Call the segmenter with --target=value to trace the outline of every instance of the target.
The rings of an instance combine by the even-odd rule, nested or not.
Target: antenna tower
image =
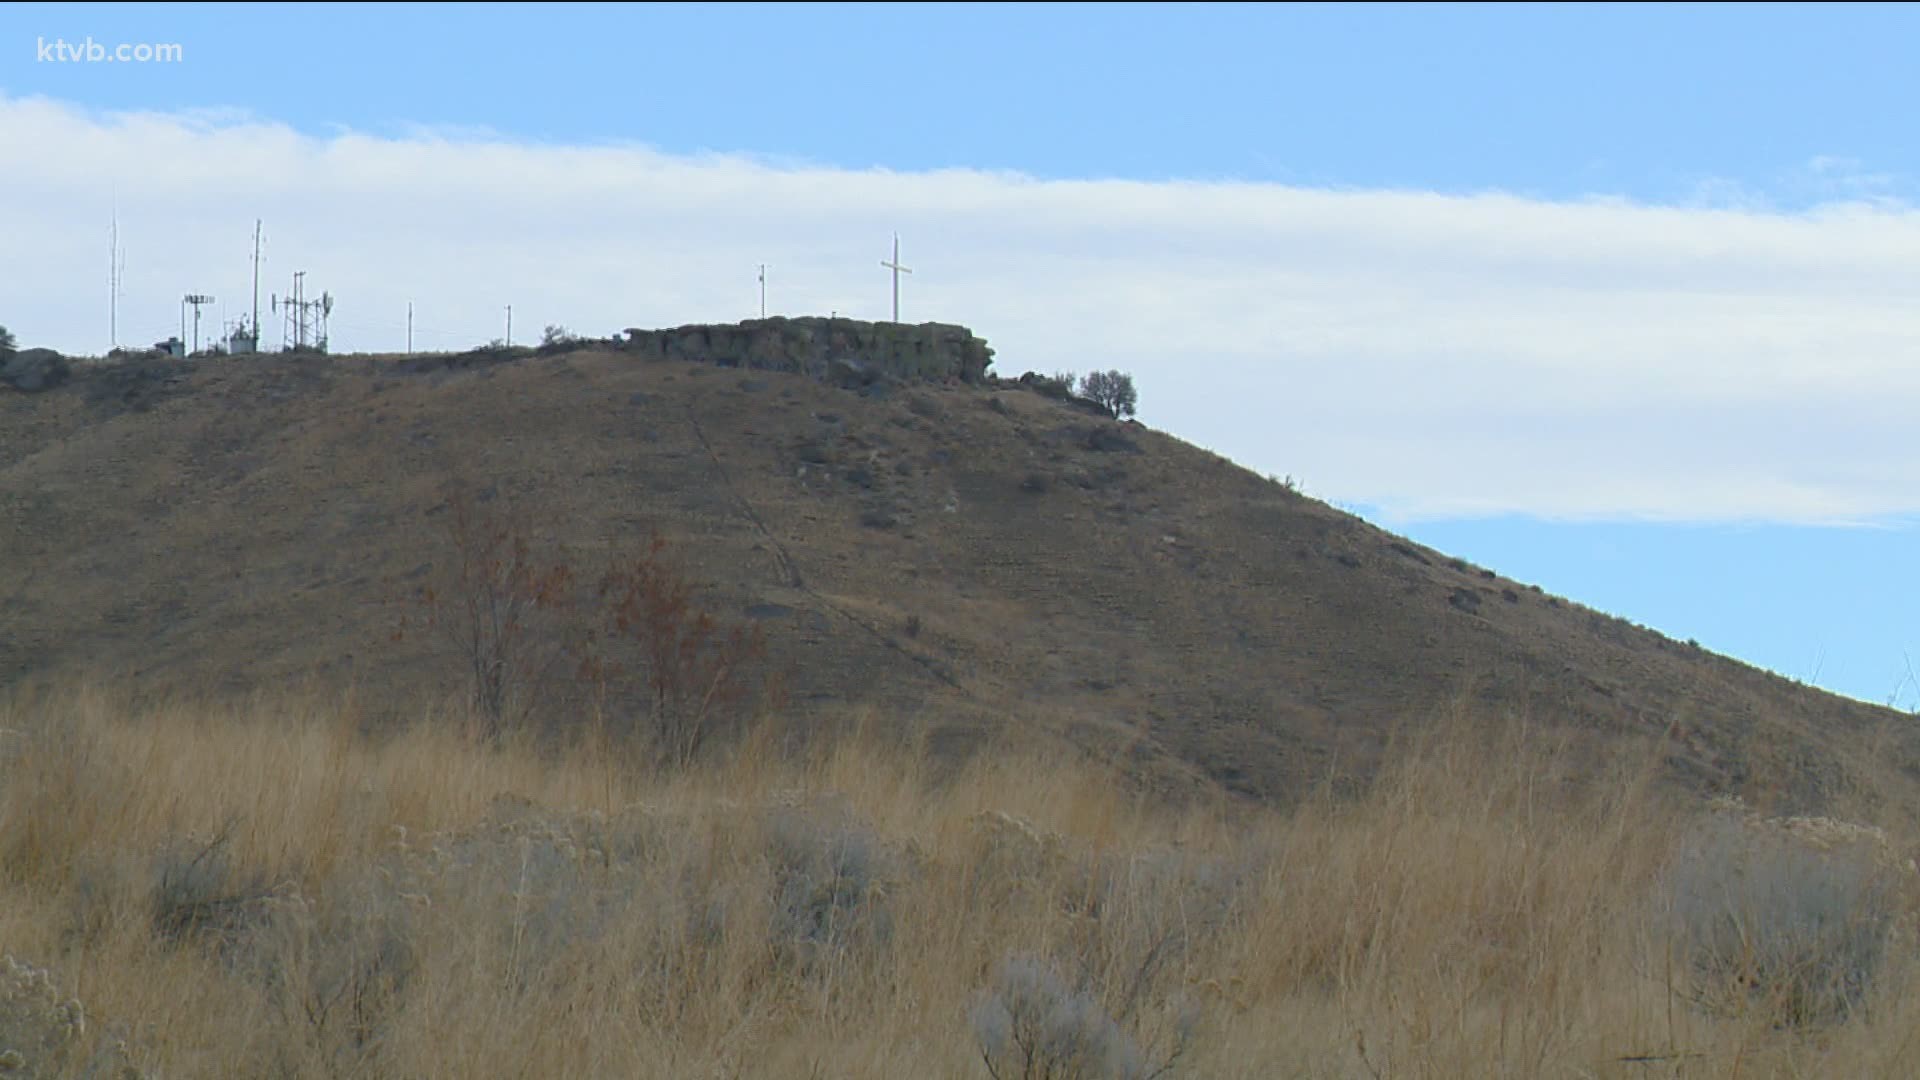
[[[110,349],[118,349],[117,330],[117,303],[122,293],[124,272],[124,253],[118,243],[117,232],[117,206],[110,221],[110,252],[109,275],[110,297]]]
[[[253,288],[252,321],[249,328],[254,337],[257,346],[260,325],[258,313],[258,293],[262,238],[262,223],[260,219],[256,219],[253,248],[252,265],[253,272],[252,277]]]
[[[331,294],[323,292],[318,299],[307,299],[304,289],[305,270],[293,274],[293,293],[284,301],[270,295],[270,308],[285,312],[283,350],[302,350],[310,347],[324,353],[328,346],[327,321],[333,305]]]

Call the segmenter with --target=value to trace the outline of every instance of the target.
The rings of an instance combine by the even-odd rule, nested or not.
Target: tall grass
[[[13,1075],[287,1076],[1416,1077],[1898,1075],[1914,1060],[1920,989],[1895,934],[1838,1019],[1790,1023],[1766,1008],[1704,1007],[1690,922],[1674,916],[1679,879],[1696,916],[1711,875],[1675,873],[1702,857],[1698,814],[1657,790],[1651,761],[1595,783],[1568,780],[1566,750],[1525,727],[1454,723],[1407,747],[1364,797],[1308,799],[1286,813],[1233,803],[1155,806],[1099,763],[1031,747],[936,771],[910,747],[859,732],[793,754],[765,730],[694,768],[662,773],[627,767],[604,748],[483,747],[432,721],[367,737],[351,707],[295,700],[226,708],[146,705],[81,692],[14,701],[0,719],[0,954],[0,1067]]]

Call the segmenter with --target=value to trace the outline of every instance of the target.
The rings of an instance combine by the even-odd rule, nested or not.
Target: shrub
[[[535,626],[542,613],[556,612],[570,605],[573,571],[563,562],[545,564],[535,559],[526,532],[504,512],[484,510],[467,485],[449,485],[445,506],[447,547],[453,564],[450,578],[442,588],[426,588],[421,595],[428,621],[453,648],[467,672],[470,700],[486,737],[495,739],[527,717],[537,696],[536,691],[562,657],[564,644],[545,626]]]
[[[285,1031],[293,1034],[321,1075],[380,1075],[377,1058],[391,1030],[397,1004],[420,961],[412,923],[415,909],[400,883],[413,876],[403,862],[389,860],[359,881],[332,881],[317,897],[289,894],[275,901],[270,920],[245,942],[244,962]]]
[[[1002,961],[993,989],[976,1002],[970,1014],[971,1025],[988,1073],[996,1080],[1093,1080],[1097,1078],[1143,1078],[1150,1074],[1139,1048],[1089,992],[1069,989],[1051,966],[1033,956],[1015,955]]]
[[[543,330],[540,346],[540,351],[554,351],[570,348],[580,343],[581,339],[561,324],[549,324]]]
[[[15,337],[4,325],[0,325],[0,360],[10,355],[16,350],[17,342]]]
[[[1073,396],[1075,376],[1070,372],[1062,372],[1050,377],[1029,372],[1020,377],[1019,382],[1045,397],[1060,400],[1068,400]]]
[[[903,876],[897,858],[876,833],[849,815],[819,808],[780,808],[771,811],[765,824],[776,893],[772,927],[774,948],[806,970],[831,962],[838,950],[886,941],[892,931],[892,914],[885,904],[889,885]]]
[[[907,408],[913,415],[926,419],[938,419],[941,411],[936,402],[926,396],[915,394],[907,400]]]
[[[1136,415],[1137,394],[1130,375],[1116,370],[1105,372],[1092,372],[1085,376],[1079,387],[1079,395],[1096,403],[1115,419]]]
[[[617,561],[602,575],[597,588],[605,625],[588,631],[579,670],[599,684],[602,702],[619,683],[638,682],[649,705],[645,733],[661,763],[689,765],[714,733],[719,718],[750,694],[749,669],[765,655],[764,635],[758,626],[726,625],[696,602],[693,585],[670,552],[664,539],[656,535],[637,553]]]
[[[11,1073],[32,1069],[32,1074],[51,1075],[63,1057],[65,1045],[85,1031],[85,1014],[78,1000],[62,1000],[47,971],[17,962],[11,955],[0,961],[0,1052],[0,1070]]]
[[[1897,876],[1884,863],[1865,829],[1833,843],[1811,836],[1795,822],[1762,821],[1738,812],[1716,812],[1694,827],[1681,844],[1664,881],[1673,931],[1686,960],[1687,991],[1695,1002],[1711,1012],[1749,1014],[1756,1010],[1778,1026],[1844,1020],[1862,1004],[1884,959],[1898,913]]]
[[[258,872],[242,875],[235,872],[226,850],[235,823],[231,822],[209,842],[170,846],[156,854],[152,867],[151,924],[156,935],[166,940],[181,941],[204,938],[225,950],[263,920],[272,895],[272,887]]]
[[[126,1044],[117,1038],[88,1038],[88,1019],[80,1000],[63,998],[48,971],[20,962],[10,955],[0,958],[0,1074],[9,1077],[39,1077],[72,1076],[138,1079],[144,1075],[130,1063]]]

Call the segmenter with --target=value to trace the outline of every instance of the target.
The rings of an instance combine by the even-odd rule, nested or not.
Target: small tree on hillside
[[[12,354],[16,348],[16,340],[13,334],[4,326],[0,324],[0,358]]]
[[[419,598],[427,610],[427,624],[443,636],[466,670],[471,705],[482,735],[494,741],[523,723],[538,702],[540,690],[565,657],[562,611],[572,605],[573,571],[563,562],[545,563],[534,556],[525,528],[508,513],[486,511],[466,486],[454,484],[447,490],[444,549],[449,565],[440,586],[423,589]]]
[[[765,642],[758,626],[726,625],[698,603],[693,582],[657,534],[637,551],[616,560],[599,581],[598,593],[606,622],[589,640],[595,645],[580,667],[605,690],[620,682],[644,692],[647,714],[634,732],[652,745],[658,762],[682,767],[690,763],[714,735],[722,720],[755,688],[747,670],[765,656]]]
[[[561,718],[578,693],[590,694],[597,713],[619,725],[601,732],[629,738],[652,751],[656,763],[687,765],[735,719],[749,696],[777,700],[778,686],[756,670],[765,654],[764,636],[756,625],[733,623],[715,616],[699,602],[696,585],[658,534],[630,549],[613,553],[595,588],[588,588],[565,559],[538,557],[524,515],[486,505],[464,484],[449,484],[443,510],[445,560],[437,584],[418,593],[427,625],[450,649],[466,682],[476,731],[491,742],[528,727],[537,712]],[[405,619],[395,637],[407,635]]]
[[[1096,403],[1115,419],[1132,416],[1136,413],[1137,394],[1130,375],[1116,370],[1104,372],[1092,372],[1085,376],[1080,384],[1079,395]]]

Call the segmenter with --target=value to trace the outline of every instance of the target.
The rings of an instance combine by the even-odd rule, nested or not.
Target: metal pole
[[[506,336],[505,341],[506,347],[511,348],[512,307],[510,304],[506,306]]]
[[[256,218],[256,228],[254,236],[253,259],[253,295],[251,332],[254,336],[256,353],[259,346],[258,291],[261,235],[262,220]]]
[[[117,203],[114,209],[110,226],[110,348],[117,349],[117,303],[119,288],[119,252],[117,240]]]
[[[303,349],[305,345],[307,324],[307,309],[305,304],[303,282],[305,271],[294,273],[294,291],[293,304],[295,316],[295,350]]]
[[[407,327],[406,354],[411,355],[412,351],[413,323],[413,302],[409,299],[407,311]]]

